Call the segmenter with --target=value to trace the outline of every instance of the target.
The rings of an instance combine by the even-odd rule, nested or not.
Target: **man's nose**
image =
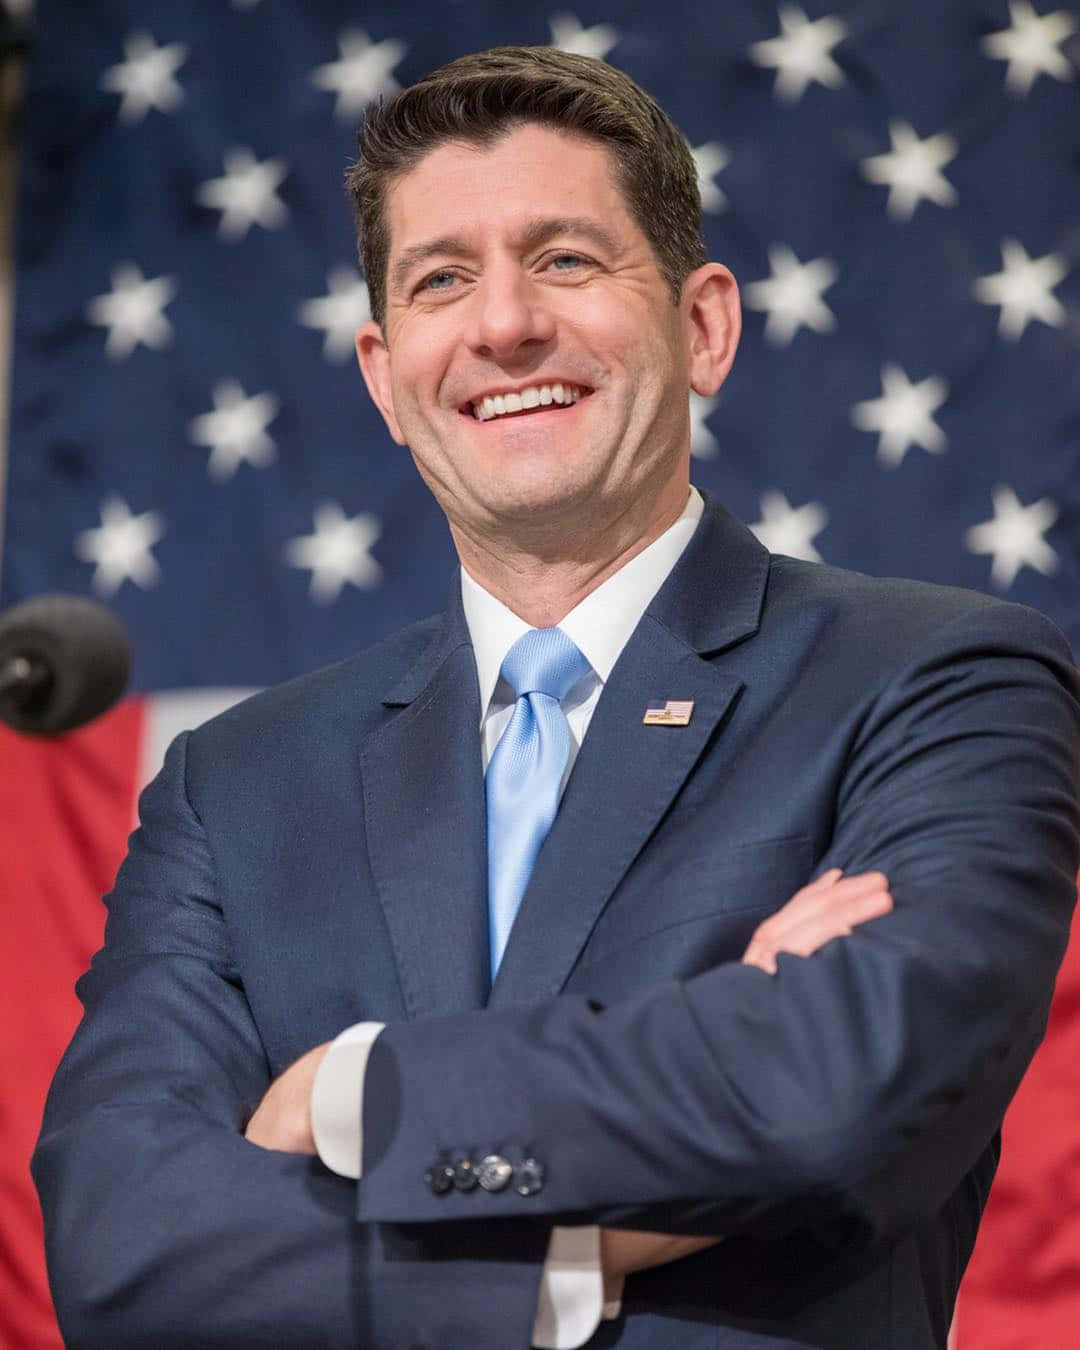
[[[490,270],[479,280],[471,300],[467,341],[476,354],[503,361],[516,355],[520,349],[549,341],[555,334],[554,317],[541,289],[516,267]]]

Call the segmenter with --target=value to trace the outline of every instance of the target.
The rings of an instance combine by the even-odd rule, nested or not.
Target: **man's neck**
[[[689,484],[675,485],[647,514],[630,512],[603,525],[591,521],[589,528],[564,532],[565,543],[561,546],[557,538],[523,544],[508,536],[495,539],[473,537],[450,525],[462,567],[481,586],[532,627],[547,627],[556,625],[588,595],[662,535],[683,513],[689,492]],[[581,549],[582,539],[588,541],[587,553]]]

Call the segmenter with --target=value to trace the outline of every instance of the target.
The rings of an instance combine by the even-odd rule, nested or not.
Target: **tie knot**
[[[531,629],[515,642],[507,654],[501,668],[501,674],[519,698],[534,691],[561,701],[569,691],[592,667],[573,641],[558,627]]]

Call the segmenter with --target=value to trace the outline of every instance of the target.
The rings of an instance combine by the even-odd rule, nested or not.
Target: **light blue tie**
[[[560,787],[571,748],[571,733],[560,703],[572,687],[591,669],[589,663],[571,639],[557,627],[529,630],[509,649],[500,673],[517,695],[515,710],[492,755],[486,777],[488,844],[488,881],[491,976],[493,981],[536,858],[556,814]]]

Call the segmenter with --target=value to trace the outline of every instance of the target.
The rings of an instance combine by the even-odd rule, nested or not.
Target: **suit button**
[[[542,1164],[534,1158],[529,1157],[523,1160],[514,1171],[514,1187],[518,1194],[524,1197],[531,1196],[542,1189],[544,1182],[544,1169]]]
[[[446,1164],[436,1164],[425,1172],[425,1181],[433,1195],[441,1195],[446,1193],[454,1183],[455,1175],[455,1168]]]
[[[485,1156],[477,1165],[475,1169],[480,1186],[487,1191],[492,1192],[502,1191],[508,1183],[511,1177],[513,1169],[508,1161],[500,1155],[493,1154]]]
[[[453,1184],[459,1191],[466,1192],[473,1190],[476,1186],[478,1181],[477,1170],[469,1158],[460,1158],[453,1169]]]

